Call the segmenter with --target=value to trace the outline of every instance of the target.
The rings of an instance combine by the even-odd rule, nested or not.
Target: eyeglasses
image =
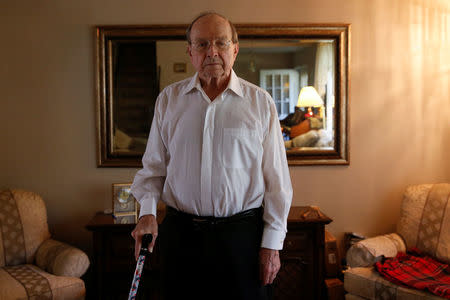
[[[211,45],[215,46],[218,50],[222,51],[228,49],[232,42],[231,40],[222,39],[218,39],[216,40],[211,41],[213,42],[206,40],[200,40],[196,41],[191,44],[194,50],[198,51],[199,52],[203,52],[207,51],[210,47]]]

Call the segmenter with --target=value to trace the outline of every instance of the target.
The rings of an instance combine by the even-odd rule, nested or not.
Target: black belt
[[[213,225],[218,224],[222,224],[233,223],[247,219],[258,217],[262,217],[262,207],[246,210],[228,217],[201,216],[194,215],[179,211],[167,205],[166,210],[166,216],[171,216],[182,219],[182,220],[191,222],[197,224]]]

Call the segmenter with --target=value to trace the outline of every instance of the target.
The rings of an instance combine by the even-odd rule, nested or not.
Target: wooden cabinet
[[[283,249],[280,253],[281,265],[282,265],[278,275],[274,283],[274,299],[278,300],[305,299],[322,299],[324,296],[323,290],[324,278],[324,250],[325,240],[324,233],[325,225],[332,221],[317,208],[309,207],[291,207],[288,219],[288,232],[285,240]]]
[[[284,244],[284,248],[280,253],[282,266],[274,284],[274,299],[278,300],[303,299],[321,300],[323,296],[324,268],[324,226],[332,221],[317,208],[309,207],[291,207],[288,219],[288,232]],[[131,283],[135,266],[134,251],[134,241],[130,235],[135,224],[115,224],[112,215],[97,214],[86,227],[93,232],[94,252],[93,262],[94,272],[94,283],[95,291],[87,291],[90,295],[94,294],[95,299],[126,299]],[[155,250],[145,267],[138,299],[158,299],[159,273],[158,245],[156,245]],[[158,216],[159,223],[163,217],[163,211]]]

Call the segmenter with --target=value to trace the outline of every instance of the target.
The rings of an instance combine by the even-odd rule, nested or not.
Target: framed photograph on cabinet
[[[112,203],[113,213],[115,217],[122,216],[137,215],[138,207],[138,203],[134,197],[131,193],[131,183],[112,183]]]

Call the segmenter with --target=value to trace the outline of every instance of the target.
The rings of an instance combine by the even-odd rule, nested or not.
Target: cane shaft
[[[131,287],[128,300],[135,300],[137,294],[138,288],[141,278],[144,265],[146,257],[147,256],[149,252],[148,247],[152,240],[152,236],[151,234],[147,234],[143,236],[142,243],[139,255],[137,262],[136,269],[134,273],[134,275]]]
[[[138,288],[142,274],[142,272],[146,256],[144,255],[140,255],[136,266],[136,270],[135,270],[133,279],[129,296],[128,300],[134,300],[136,297]]]

